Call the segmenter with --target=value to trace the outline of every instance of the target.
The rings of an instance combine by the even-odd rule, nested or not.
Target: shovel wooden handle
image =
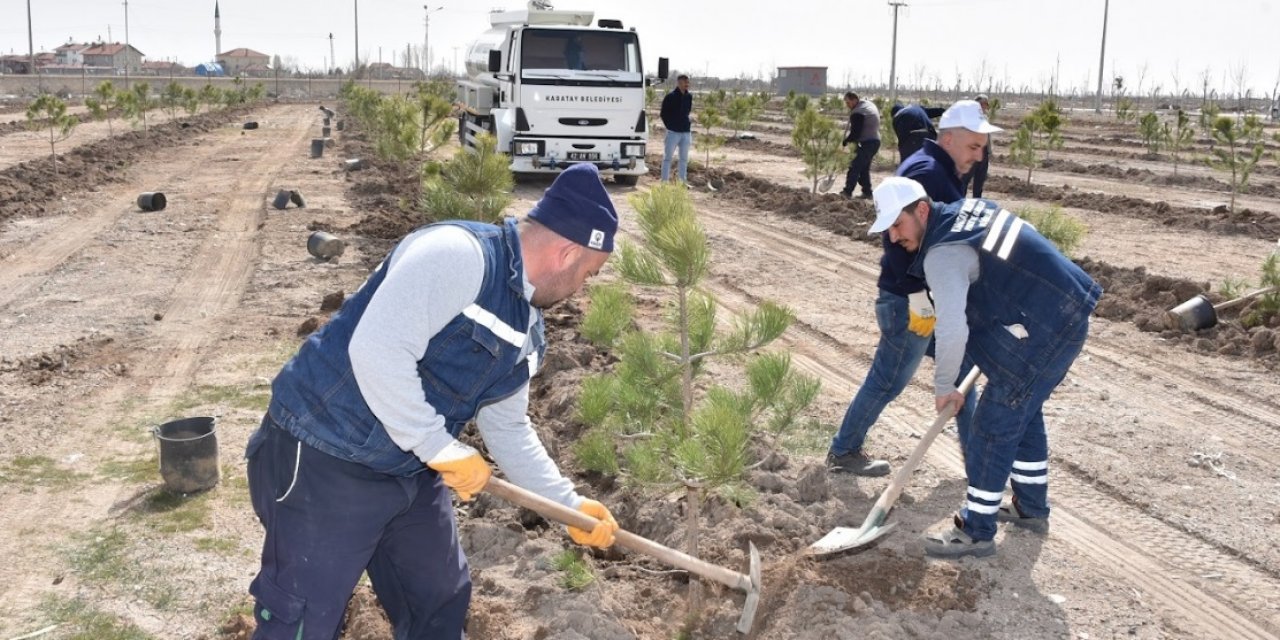
[[[1277,285],[1258,290],[1244,295],[1212,306],[1215,311],[1226,309],[1260,296],[1280,291],[1280,285]]]
[[[755,589],[750,578],[746,575],[706,562],[687,554],[665,546],[624,530],[619,529],[615,534],[615,543],[626,549],[651,556],[671,565],[723,584],[729,587],[750,593]],[[519,506],[527,508],[559,523],[589,531],[593,529],[600,521],[591,516],[543,497],[496,477],[491,476],[484,490]]]
[[[957,413],[953,409],[938,415],[917,446],[895,476],[893,480],[876,502],[868,519],[877,516],[882,520],[896,501],[926,453],[947,422]],[[956,390],[964,396],[973,385],[980,374],[978,367],[973,366]]]

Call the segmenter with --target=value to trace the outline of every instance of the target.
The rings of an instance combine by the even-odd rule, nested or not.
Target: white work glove
[[[909,311],[909,319],[908,330],[922,337],[929,337],[933,332],[936,321],[934,308],[926,290],[922,290],[908,295]]]

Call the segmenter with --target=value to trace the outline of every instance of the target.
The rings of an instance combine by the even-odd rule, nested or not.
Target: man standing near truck
[[[689,89],[690,85],[688,75],[678,75],[676,88],[664,97],[660,113],[666,131],[661,176],[662,181],[669,181],[673,155],[678,147],[679,151],[678,178],[680,182],[687,183],[687,169],[689,150],[692,142],[691,123],[691,114],[693,99]]]
[[[489,453],[514,484],[598,519],[592,531],[568,529],[575,543],[610,547],[618,526],[604,504],[580,496],[549,456],[528,418],[529,384],[545,352],[542,309],[571,296],[609,258],[618,218],[595,166],[583,162],[562,172],[526,217],[497,225],[455,221],[422,227],[406,236],[324,328],[312,334],[274,380],[267,414],[247,445],[249,489],[253,507],[265,530],[260,571],[248,589],[255,599],[256,640],[335,639],[353,588],[366,570],[399,639],[461,640],[471,594],[471,579],[456,527],[449,488],[464,502],[486,486],[492,470],[480,453],[457,439],[473,418]]]
[[[968,485],[964,506],[925,535],[925,553],[936,557],[985,556],[994,554],[997,519],[1040,533],[1048,532],[1048,447],[1042,407],[1081,351],[1087,336],[1090,316],[1102,292],[1101,287],[1030,225],[990,200],[968,199],[948,204],[932,202],[919,182],[896,176],[883,181],[875,190],[876,217],[871,233],[887,232],[891,240],[915,256],[908,273],[926,279],[937,307],[936,336],[935,407],[939,413],[961,409],[966,402],[956,387],[966,356],[987,376],[987,383],[977,403],[970,432],[961,439]],[[1004,501],[1005,484],[1012,484],[1013,500]]]

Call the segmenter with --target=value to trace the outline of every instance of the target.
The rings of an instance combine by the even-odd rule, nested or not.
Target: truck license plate
[[[600,156],[598,152],[567,152],[568,160],[573,161],[598,161]]]

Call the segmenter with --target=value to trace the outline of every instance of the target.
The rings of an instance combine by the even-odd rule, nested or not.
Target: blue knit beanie
[[[618,221],[617,213],[596,167],[588,163],[574,164],[562,172],[545,192],[543,197],[528,214],[529,218],[535,220],[561,236],[585,247],[606,252],[612,252]]]

